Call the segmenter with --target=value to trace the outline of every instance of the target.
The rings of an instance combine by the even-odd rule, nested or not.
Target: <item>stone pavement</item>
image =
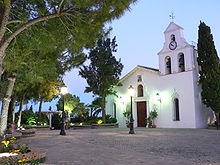
[[[153,129],[141,128],[135,129],[136,134],[132,135],[128,134],[128,129],[113,128],[115,129],[97,129],[75,130],[66,130],[67,136],[59,136],[59,130],[37,132],[36,137],[23,138],[22,140],[30,146],[48,149],[47,158],[45,164],[50,165],[54,164],[59,165],[129,165],[189,165],[193,164],[212,165],[220,165],[220,130],[196,129]]]

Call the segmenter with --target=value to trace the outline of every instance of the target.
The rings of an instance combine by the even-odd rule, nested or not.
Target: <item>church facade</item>
[[[135,89],[135,93],[132,97],[132,109],[135,127],[146,127],[146,119],[151,111],[156,110],[158,114],[157,118],[154,120],[157,127],[162,128],[205,128],[212,119],[213,115],[212,111],[203,104],[201,100],[201,88],[199,84],[199,68],[197,62],[197,53],[196,48],[185,40],[183,33],[183,28],[173,22],[171,22],[164,32],[165,40],[162,50],[158,53],[159,65],[159,69],[156,69],[139,65],[131,71],[120,80],[122,86],[116,88],[117,96],[109,95],[106,99],[106,112],[112,116],[117,118],[120,127],[126,127],[126,118],[123,113],[131,110],[131,100],[127,90],[131,86]]]

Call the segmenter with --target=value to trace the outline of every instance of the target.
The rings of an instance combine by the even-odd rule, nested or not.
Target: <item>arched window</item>
[[[138,93],[138,97],[143,97],[143,87],[144,86],[140,85],[138,87],[138,91],[137,89]]]
[[[113,115],[112,115],[115,119],[116,117],[116,103],[113,103]]]
[[[179,55],[179,70],[180,72],[184,72],[185,70],[185,66],[184,55],[185,54],[181,53]]]
[[[171,74],[171,59],[168,55],[165,59],[166,65],[166,74]]]
[[[180,120],[179,107],[179,100],[180,99],[176,98],[174,100],[174,119],[175,121],[179,121]]]
[[[173,33],[171,36],[171,41],[175,41],[175,35]]]

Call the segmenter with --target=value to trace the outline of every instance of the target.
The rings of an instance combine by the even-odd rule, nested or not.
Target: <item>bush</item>
[[[70,117],[70,122],[73,123],[80,123],[84,121],[80,118],[81,117],[75,116],[71,118]]]
[[[112,117],[110,116],[112,115],[107,114],[106,117],[106,123],[117,123],[117,119]]]
[[[46,125],[44,124],[48,125],[49,124],[49,120],[46,114],[41,113],[41,115],[38,111],[36,114],[37,120],[37,125]],[[41,117],[40,118],[40,116],[41,116]]]
[[[30,118],[33,118],[31,119],[37,120],[36,114],[31,110],[24,110],[26,111],[22,111],[21,122],[21,124],[28,124],[26,125],[30,124],[28,123]]]
[[[32,117],[31,117],[27,119],[26,123],[29,125],[36,125],[37,121],[36,123],[36,118]]]
[[[61,127],[62,120],[60,115],[58,114],[54,114],[52,117],[52,127],[54,127],[54,129],[60,129]]]
[[[107,121],[106,119],[106,123],[117,123],[117,119],[115,118],[109,118]]]

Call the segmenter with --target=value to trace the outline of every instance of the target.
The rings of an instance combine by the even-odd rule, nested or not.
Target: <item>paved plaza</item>
[[[66,130],[67,136],[59,136],[59,130],[47,131],[39,131],[35,137],[23,138],[23,141],[33,147],[38,147],[48,149],[47,158],[45,164],[50,165],[54,164],[59,165],[189,165],[193,164],[212,165],[220,165],[220,130],[196,129],[153,129],[141,128],[135,129],[136,133],[135,135],[128,135],[128,129],[121,129],[118,128],[114,129],[97,129],[75,130]]]

